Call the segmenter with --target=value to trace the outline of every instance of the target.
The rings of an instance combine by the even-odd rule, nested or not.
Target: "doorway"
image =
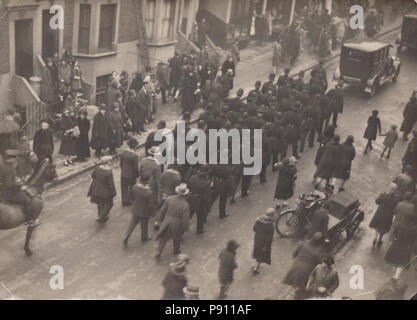
[[[48,9],[42,11],[42,57],[45,63],[48,57],[52,58],[56,52],[59,54],[59,29],[52,29],[50,26],[50,21],[54,14],[51,14]]]
[[[27,78],[31,77],[33,74],[33,19],[26,19],[24,20],[16,20],[15,23],[15,74]]]

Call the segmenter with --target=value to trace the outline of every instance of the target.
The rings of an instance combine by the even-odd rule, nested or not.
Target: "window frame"
[[[159,29],[159,35],[158,40],[161,41],[170,41],[174,40],[175,36],[175,24],[176,20],[177,8],[178,1],[176,0],[162,0],[161,20],[161,25]],[[166,8],[166,3],[170,2],[170,7],[168,11]],[[169,12],[169,16],[167,18],[166,13]]]
[[[117,4],[113,3],[103,4],[100,5],[98,38],[97,51],[101,53],[104,52],[110,52],[114,51],[113,49],[115,41],[116,22],[117,8]],[[108,18],[103,16],[103,8],[112,8],[111,13],[110,11],[111,17],[110,16],[111,22],[105,25],[102,24],[103,18]],[[103,28],[106,28],[106,32],[109,32],[108,29],[110,29],[110,34],[105,36],[110,38],[110,43],[104,44],[107,46],[101,46],[103,45],[102,41],[104,37],[103,32]],[[109,39],[104,40],[109,42]]]
[[[146,0],[146,5],[144,19],[146,31],[146,34],[148,41],[152,41],[155,35],[155,15],[157,3],[157,0]],[[148,16],[149,10],[149,3],[153,1],[153,6],[152,13],[149,18]],[[151,30],[150,32],[148,26],[151,25]]]
[[[74,56],[85,57],[98,57],[117,54],[117,46],[119,35],[119,28],[120,10],[121,0],[73,0],[74,2],[72,47]],[[100,30],[101,6],[103,5],[115,5],[113,13],[112,36],[112,44],[106,48],[99,48],[100,44]],[[91,5],[89,40],[89,47],[87,51],[85,48],[79,48],[80,34],[79,30],[80,14],[80,4],[86,4]]]
[[[92,9],[92,5],[88,3],[80,3],[79,11],[78,36],[78,41],[77,51],[80,53],[89,53],[90,48],[90,44],[91,38],[90,40],[91,27]],[[81,11],[82,6],[89,9],[88,16],[89,14],[88,23],[88,27],[86,26],[82,26],[81,21],[81,15],[82,9]],[[84,49],[84,47],[80,48],[81,40],[81,28],[83,28],[87,30],[87,31],[85,35],[87,39],[87,45]]]

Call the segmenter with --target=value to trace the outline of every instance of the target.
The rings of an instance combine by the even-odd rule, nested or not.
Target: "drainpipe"
[[[295,7],[296,0],[292,0],[291,10],[290,13],[290,17],[289,26],[292,25],[294,17]]]

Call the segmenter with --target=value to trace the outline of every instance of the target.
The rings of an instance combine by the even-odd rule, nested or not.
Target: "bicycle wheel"
[[[288,210],[283,212],[282,212],[280,216],[278,218],[275,223],[275,227],[276,231],[281,237],[285,238],[289,238],[293,237],[300,231],[301,223],[299,216],[296,214],[295,210],[291,209]]]

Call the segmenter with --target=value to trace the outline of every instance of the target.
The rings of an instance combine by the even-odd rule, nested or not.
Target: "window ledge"
[[[94,54],[78,53],[73,54],[74,57],[89,58],[100,58],[104,57],[117,55],[118,52],[116,51],[109,51],[111,52],[98,53]]]
[[[163,41],[155,43],[149,43],[151,42],[146,43],[147,46],[152,47],[162,47],[174,45],[178,43],[178,40],[171,40],[167,41]],[[140,44],[136,44],[139,46],[140,46]]]

